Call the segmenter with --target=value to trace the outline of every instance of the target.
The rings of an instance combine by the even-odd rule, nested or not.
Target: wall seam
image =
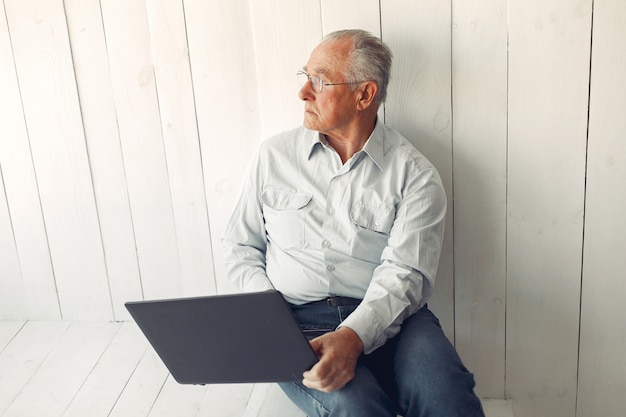
[[[584,261],[585,247],[586,214],[587,206],[587,190],[589,155],[589,138],[590,122],[591,100],[591,90],[593,57],[593,40],[594,22],[595,0],[591,0],[590,36],[589,43],[589,64],[588,81],[587,114],[585,154],[585,164],[583,198],[582,231],[580,282],[579,303],[578,332],[577,360],[576,375],[576,390],[574,404],[575,416],[578,416],[578,406],[580,378],[580,367],[581,339],[583,304]]]

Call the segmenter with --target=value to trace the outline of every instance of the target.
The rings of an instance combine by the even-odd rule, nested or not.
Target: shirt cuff
[[[385,344],[389,337],[388,332],[390,329],[386,327],[383,320],[373,311],[360,306],[341,323],[337,328],[347,327],[353,330],[360,338],[364,346],[364,353],[368,354]]]

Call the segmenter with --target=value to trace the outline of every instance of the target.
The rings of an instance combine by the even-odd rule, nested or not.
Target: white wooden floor
[[[290,403],[275,384],[248,384],[197,386],[180,385],[175,382],[134,323],[104,323],[17,321],[0,321],[0,417],[86,417],[295,417],[304,417],[302,413]],[[512,417],[509,403],[501,400],[483,400],[487,417]]]

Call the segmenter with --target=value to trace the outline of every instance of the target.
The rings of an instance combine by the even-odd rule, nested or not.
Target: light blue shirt
[[[356,332],[363,342],[365,353],[370,353],[398,333],[403,320],[421,308],[431,296],[442,246],[446,199],[438,172],[428,160],[397,132],[378,122],[365,146],[344,164],[335,150],[328,145],[323,134],[301,127],[278,135],[262,143],[252,162],[240,197],[223,237],[227,276],[245,291],[279,290],[292,304],[302,304],[335,295],[364,299],[362,303],[342,324]]]

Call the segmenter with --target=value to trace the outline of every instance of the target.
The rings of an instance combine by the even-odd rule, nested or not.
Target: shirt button
[[[335,266],[331,265],[328,265],[327,268],[327,270],[331,272],[335,270]]]
[[[334,208],[329,208],[328,210],[328,214],[333,215],[335,212]]]
[[[331,245],[330,241],[326,240],[325,239],[322,243],[322,247],[323,247],[327,248],[331,246]]]

